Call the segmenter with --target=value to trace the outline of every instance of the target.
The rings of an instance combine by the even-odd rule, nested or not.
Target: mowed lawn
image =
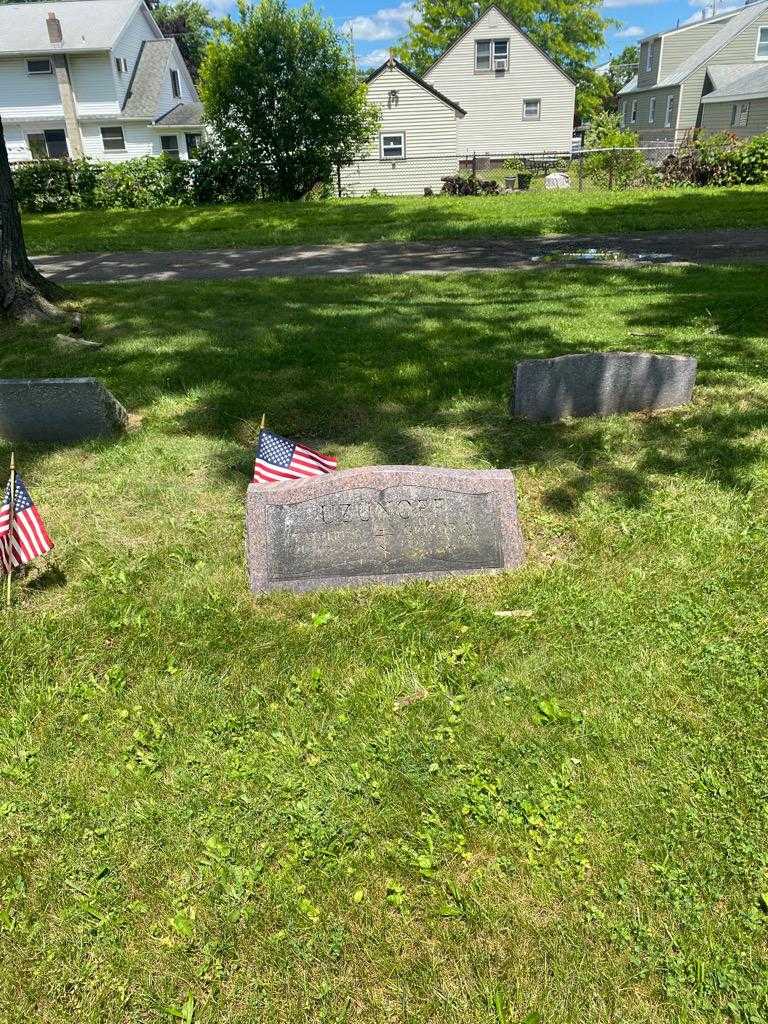
[[[768,402],[765,269],[648,268],[365,280],[291,280],[81,289],[88,336],[105,343],[101,352],[69,358],[53,352],[51,328],[21,328],[2,336],[0,375],[96,375],[141,419],[140,429],[116,442],[17,451],[22,471],[58,545],[49,567],[32,570],[0,632],[0,1018],[7,1024],[185,1021],[215,1024],[350,1022],[413,1024],[641,1024],[768,1021],[768,700]],[[396,588],[249,597],[244,574],[243,507],[253,444],[262,411],[271,427],[336,454],[342,467],[384,462],[515,470],[529,561],[520,572]],[[693,406],[664,414],[531,426],[508,419],[504,406],[516,359],[598,347],[697,353],[701,367]]]
[[[31,254],[98,251],[157,250],[257,247],[293,244],[318,244],[490,237],[494,238],[568,234],[614,233],[768,227],[768,187],[751,187],[617,191],[613,192],[533,192],[489,197],[375,198],[321,202],[257,203],[249,205],[165,208],[157,210],[100,210],[24,215],[24,231]]]

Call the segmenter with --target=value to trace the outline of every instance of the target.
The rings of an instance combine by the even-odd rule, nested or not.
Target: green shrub
[[[762,184],[768,182],[768,133],[749,139],[729,153],[726,160],[726,179],[725,184]]]
[[[86,160],[44,159],[15,165],[12,172],[17,201],[23,209],[35,212],[76,210],[93,207],[94,203],[94,194],[104,166]]]
[[[202,204],[251,202],[264,197],[255,163],[243,159],[239,153],[229,151],[211,141],[199,148],[194,160],[190,162],[191,189],[195,202]]]
[[[94,192],[94,205],[101,208],[154,208],[166,206],[179,206],[193,201],[192,180],[192,170],[187,162],[161,157],[144,157],[104,166]]]
[[[762,184],[768,182],[768,133],[748,139],[741,139],[730,133],[718,133],[710,135],[700,135],[681,146],[677,153],[667,158],[661,166],[660,174],[661,182],[667,185],[689,184],[699,186],[711,185]]]
[[[606,186],[626,187],[636,183],[645,176],[646,162],[643,154],[637,150],[638,138],[635,132],[622,129],[618,113],[604,112],[595,116],[585,139],[585,149],[603,149],[611,151],[588,155],[584,161],[584,171],[597,185]]]

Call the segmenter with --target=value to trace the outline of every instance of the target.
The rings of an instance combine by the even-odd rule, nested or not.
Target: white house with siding
[[[420,194],[426,186],[439,192],[442,177],[458,172],[459,162],[478,156],[493,155],[499,157],[546,151],[570,152],[575,110],[575,84],[553,61],[495,6],[491,6],[440,57],[421,78],[392,57],[367,77],[369,99],[382,110],[378,136],[359,161],[341,171],[342,191],[348,195],[366,195],[373,189],[386,194]]]
[[[196,148],[203,134],[202,109],[195,87],[174,39],[165,39],[143,0],[58,0],[52,3],[0,4],[0,112],[11,162],[48,157],[87,157],[100,161],[120,162],[134,157],[164,154],[185,159]]]
[[[620,112],[624,125],[637,131],[642,142],[678,140],[697,129],[712,131],[731,131],[742,136],[766,132],[768,126],[768,0],[758,0],[723,14],[653,35],[641,41],[639,72],[620,92]]]

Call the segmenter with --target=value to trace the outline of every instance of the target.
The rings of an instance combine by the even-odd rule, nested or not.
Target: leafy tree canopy
[[[152,13],[164,36],[175,38],[190,73],[196,78],[202,61],[205,50],[212,37],[212,31],[218,23],[200,0],[176,0],[176,2],[161,3],[154,7]]]
[[[639,49],[637,45],[628,45],[621,53],[611,59],[606,77],[610,90],[611,97],[615,97],[618,93],[637,73],[639,65]]]
[[[299,9],[289,8],[285,0],[262,0],[253,6],[239,0],[239,21],[228,17],[207,50],[200,72],[200,88],[207,118],[219,142],[258,174],[264,195],[276,199],[299,199],[317,183],[330,181],[335,165],[352,163],[376,131],[379,112],[368,102],[365,85],[359,80],[347,41],[342,39],[329,19],[321,17],[309,3]]]
[[[603,16],[600,0],[497,0],[497,6],[577,82],[577,111],[584,120],[601,108],[607,91],[605,79],[590,67],[604,42],[604,31],[611,21]],[[423,74],[444,50],[449,46],[476,20],[471,0],[416,0],[415,7],[420,19],[410,25],[408,34],[396,51],[398,57],[419,74]]]

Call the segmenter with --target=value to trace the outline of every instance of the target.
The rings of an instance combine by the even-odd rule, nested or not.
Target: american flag
[[[51,550],[53,543],[47,532],[43,521],[20,476],[16,473],[14,494],[13,517],[11,522],[11,482],[9,481],[0,510],[0,565],[5,573],[22,566]]]
[[[273,483],[330,473],[337,469],[337,459],[321,454],[309,448],[266,430],[262,429],[260,433],[254,468],[253,482]]]

